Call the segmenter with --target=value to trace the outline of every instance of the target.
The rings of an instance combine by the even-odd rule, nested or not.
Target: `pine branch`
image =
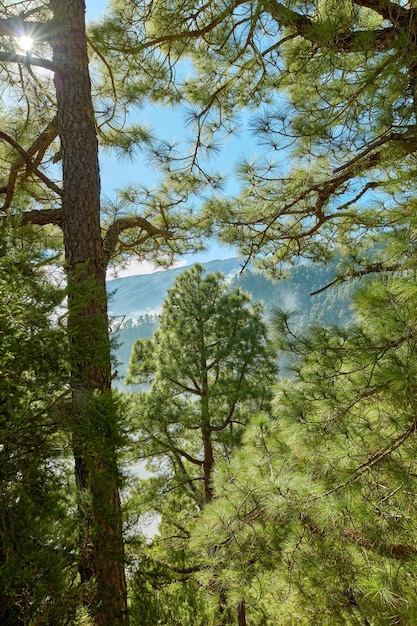
[[[5,187],[0,188],[0,194],[6,194],[5,200],[1,209],[4,213],[9,208],[12,201],[19,171],[26,166],[26,171],[23,177],[24,181],[32,171],[37,175],[40,174],[39,178],[50,188],[61,196],[63,191],[41,172],[37,168],[32,159],[37,154],[36,162],[39,162],[50,145],[58,135],[58,126],[57,117],[53,117],[55,118],[46,126],[45,130],[41,133],[26,151],[12,138],[4,133],[0,135],[4,140],[15,148],[19,152],[20,156],[11,167],[8,181]]]
[[[326,180],[313,184],[283,204],[267,223],[257,216],[252,220],[229,220],[229,224],[236,226],[256,226],[255,233],[257,241],[253,243],[254,255],[262,247],[267,239],[269,231],[278,223],[280,228],[279,237],[281,241],[287,240],[301,241],[315,234],[324,224],[333,220],[338,220],[343,216],[351,217],[351,213],[345,213],[338,208],[332,213],[325,214],[324,210],[326,205],[334,194],[338,192],[344,184],[369,171],[378,167],[384,160],[386,147],[392,143],[403,146],[404,157],[417,152],[417,140],[407,134],[393,133],[380,138],[372,143],[371,147],[367,147],[351,160],[333,171],[334,175]],[[299,216],[299,221],[315,216],[316,221],[306,229],[298,233],[292,232],[291,227],[285,232],[281,218],[288,215]],[[366,185],[367,190],[378,186],[376,181]],[[300,202],[310,202],[307,208],[300,208]],[[263,231],[257,228],[263,225]],[[374,150],[377,146],[380,150]]]
[[[212,31],[230,15],[233,13],[234,9],[246,3],[247,0],[236,0],[226,5],[226,8],[207,24],[201,28],[183,30],[179,33],[169,34],[163,35],[138,46],[135,50],[137,52],[147,48],[167,43],[171,43],[188,39],[196,39],[202,37]],[[132,48],[128,51],[131,52]]]
[[[37,57],[29,56],[18,54],[14,52],[10,52],[2,51],[0,54],[0,63],[17,63],[22,65],[26,65],[39,67],[43,68],[60,75],[64,75],[66,71],[63,67],[51,61]]]
[[[393,24],[408,28],[412,25],[415,14],[413,10],[402,6],[389,0],[354,0],[354,4],[371,9],[380,15],[385,20],[389,21]]]
[[[20,220],[22,225],[30,224],[42,226],[50,224],[62,226],[63,220],[63,216],[62,209],[41,209],[39,210],[35,210],[24,212],[18,216]],[[7,216],[0,216],[0,225],[7,219]]]
[[[117,219],[111,224],[103,240],[103,248],[106,262],[108,263],[115,251],[117,246],[120,234],[128,229],[139,228],[146,233],[145,238],[141,242],[152,237],[155,238],[161,237],[166,241],[172,239],[174,236],[173,232],[153,226],[149,221],[142,217],[138,216],[131,216]]]
[[[0,19],[0,36],[6,36],[14,38],[18,38],[21,36],[29,36],[37,43],[45,43],[49,41],[53,33],[53,27],[51,22],[41,22],[34,20],[28,20],[32,15],[39,14],[42,8],[38,6],[31,9],[12,16],[7,18]]]
[[[33,163],[31,157],[11,136],[4,132],[0,130],[0,139],[2,139],[8,143],[21,155],[25,162],[29,170],[35,174],[40,180],[46,184],[46,186],[60,196],[62,196],[64,191],[59,187],[37,168]]]
[[[366,48],[367,50],[378,51],[387,50],[395,47],[399,34],[399,29],[395,26],[384,28],[369,30],[350,31],[336,34],[334,38],[330,42],[322,38],[318,25],[312,19],[293,10],[283,5],[275,0],[268,0],[264,5],[272,17],[281,27],[283,26],[295,30],[298,35],[318,46],[332,47],[337,49],[341,52],[361,52]],[[375,4],[381,4],[377,1],[375,2],[368,2],[367,5]],[[366,7],[366,3],[355,2],[361,4]],[[409,11],[405,12],[410,15]]]
[[[203,466],[204,461],[198,459],[189,454],[184,450],[179,448],[169,441],[164,441],[154,436],[151,436],[152,442],[161,445],[165,450],[167,449],[180,456],[183,457],[191,463],[198,466]]]
[[[408,429],[400,434],[392,441],[384,447],[375,451],[362,463],[354,469],[351,477],[333,488],[318,496],[314,496],[310,501],[318,500],[339,491],[354,481],[359,479],[364,474],[386,457],[393,453],[397,449],[417,431],[417,422],[414,420]]]
[[[358,545],[372,551],[376,552],[381,556],[403,561],[415,559],[417,552],[417,547],[412,545],[404,544],[395,544],[377,543],[371,540],[356,530],[349,528],[343,528],[341,531],[341,535],[349,539]]]
[[[311,296],[319,294],[323,292],[334,285],[343,283],[350,279],[359,278],[367,275],[384,272],[394,272],[400,270],[400,265],[396,263],[390,266],[385,266],[381,263],[374,263],[376,264],[371,264],[360,270],[355,271],[355,270],[350,271],[347,275],[339,276],[322,287],[310,293]]]

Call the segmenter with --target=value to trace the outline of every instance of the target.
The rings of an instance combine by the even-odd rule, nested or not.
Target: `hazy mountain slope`
[[[317,265],[303,265],[290,269],[288,278],[273,282],[262,275],[254,273],[248,269],[241,273],[241,261],[237,258],[214,261],[205,264],[208,273],[219,271],[230,278],[232,286],[239,287],[251,294],[254,301],[262,300],[268,312],[274,307],[297,312],[293,322],[299,328],[304,328],[310,324],[348,324],[351,318],[350,302],[353,289],[352,283],[332,288],[313,296],[309,295],[327,284],[334,278],[334,268]],[[124,388],[123,381],[126,375],[132,345],[136,338],[150,336],[157,327],[157,318],[154,314],[159,312],[167,292],[172,286],[177,276],[187,268],[182,267],[146,275],[141,275],[110,281],[107,286],[111,297],[109,308],[114,321],[116,347],[114,352],[118,365],[119,380],[118,387]]]
[[[107,284],[110,297],[109,308],[110,314],[114,316],[135,319],[146,313],[152,313],[160,309],[166,293],[172,286],[177,276],[188,267],[181,267],[145,275],[138,275],[109,281]],[[231,259],[211,261],[205,264],[208,272],[220,271],[227,276],[241,271],[241,262],[237,257]]]

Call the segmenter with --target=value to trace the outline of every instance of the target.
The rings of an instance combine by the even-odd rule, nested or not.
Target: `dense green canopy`
[[[0,54],[2,97],[0,149],[2,216],[0,294],[5,304],[1,317],[2,410],[0,568],[3,620],[71,621],[83,601],[87,618],[99,626],[128,623],[119,461],[124,406],[113,397],[105,279],[107,264],[134,256],[164,264],[177,253],[194,250],[208,233],[238,246],[248,261],[255,257],[272,274],[281,272],[287,262],[338,260],[337,280],[379,274],[378,280],[365,282],[357,297],[357,320],[348,329],[319,328],[297,338],[287,314],[278,318],[280,348],[287,362],[293,356],[293,374],[279,383],[274,404],[275,419],[257,413],[267,405],[276,366],[258,307],[251,308],[241,292],[222,293],[217,279],[206,279],[198,269],[184,276],[180,298],[170,294],[156,339],[138,345],[136,374],[152,376],[151,390],[136,396],[137,458],[154,457],[159,473],[142,486],[135,512],[156,511],[161,515],[161,546],[129,551],[135,561],[135,584],[165,624],[170,619],[167,604],[174,602],[178,621],[246,625],[246,614],[254,624],[411,624],[416,621],[414,573],[415,495],[415,318],[417,6],[415,0],[203,0],[112,0],[103,20],[85,31],[85,0],[27,0],[0,5]],[[107,202],[100,197],[99,146],[132,156],[145,155],[157,172],[155,185],[139,180]],[[210,160],[248,118],[259,152],[235,164],[239,187],[232,198],[222,192],[223,177]],[[175,145],[130,117],[131,109],[149,102],[186,108],[189,134]],[[41,266],[58,249],[66,279],[67,315],[55,309],[62,295],[48,284]],[[21,31],[34,37],[32,53],[19,53],[15,38]],[[188,322],[200,287],[205,295],[196,324]],[[72,448],[75,479],[67,477],[64,441]],[[152,619],[136,596],[140,622]],[[209,325],[209,343],[199,342],[203,321]],[[77,512],[77,533],[65,516]]]
[[[384,625],[393,623],[412,624],[416,619],[415,585],[416,541],[416,392],[415,385],[416,353],[415,278],[377,280],[356,296],[357,323],[346,329],[318,328],[299,338],[290,335],[291,323],[281,314],[277,320],[281,349],[293,355],[293,375],[279,382],[274,401],[275,422],[260,416],[246,429],[243,446],[233,455],[231,462],[219,464],[215,471],[215,500],[205,510],[195,533],[194,547],[202,546],[211,562],[210,575],[229,585],[231,602],[245,596],[249,624],[361,624]],[[213,553],[213,545],[223,548]]]

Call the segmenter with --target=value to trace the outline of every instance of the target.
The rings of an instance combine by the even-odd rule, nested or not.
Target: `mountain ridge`
[[[159,271],[149,274],[140,274],[108,281],[107,286],[109,297],[109,313],[118,317],[124,315],[126,319],[138,317],[147,313],[154,313],[159,311],[168,290],[172,287],[177,276],[196,264],[192,263],[188,265]],[[238,256],[227,259],[218,259],[199,264],[204,266],[207,272],[214,272],[219,271],[228,276],[233,273],[241,272],[243,262]]]
[[[255,273],[249,266],[242,272],[242,258],[236,257],[227,259],[220,259],[202,263],[208,273],[221,272],[230,280],[231,288],[239,287],[251,295],[253,301],[263,301],[266,311],[266,317],[275,308],[294,311],[293,324],[296,330],[303,330],[312,325],[348,325],[352,319],[351,298],[356,282],[344,283],[326,290],[314,296],[309,295],[334,280],[336,265],[305,264],[289,268],[287,277],[274,282],[261,273]],[[127,367],[133,342],[137,339],[151,336],[157,327],[159,313],[168,290],[172,287],[178,275],[195,265],[191,264],[149,274],[132,276],[109,281],[108,290],[110,295],[109,310],[114,330],[115,346],[113,350],[119,374],[119,381],[117,385],[120,389],[125,388],[123,382],[127,372]]]

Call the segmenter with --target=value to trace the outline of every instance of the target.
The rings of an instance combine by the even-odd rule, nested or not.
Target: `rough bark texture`
[[[68,328],[72,350],[71,363],[72,402],[70,424],[72,431],[77,482],[80,492],[80,508],[83,518],[84,535],[81,542],[80,575],[88,590],[86,597],[96,625],[114,626],[127,623],[127,612],[121,513],[116,456],[117,416],[110,393],[111,387],[110,355],[105,281],[106,263],[100,228],[100,183],[97,140],[91,95],[85,27],[85,0],[51,0],[54,13],[53,44],[54,62],[64,70],[55,76],[58,109],[57,113],[62,152],[63,174],[62,225],[64,236],[68,290]]]

